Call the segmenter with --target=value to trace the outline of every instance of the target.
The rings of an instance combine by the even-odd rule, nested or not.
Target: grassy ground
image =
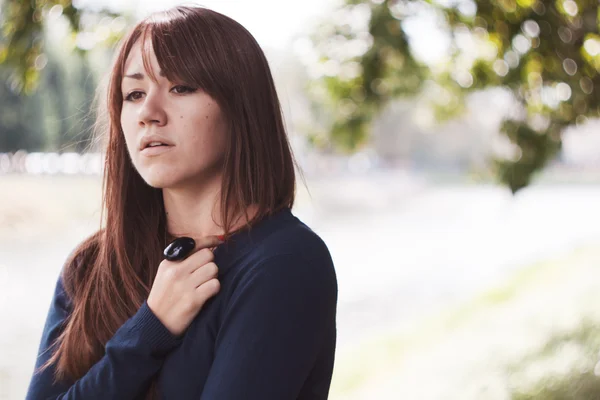
[[[375,338],[338,357],[331,393],[333,399],[458,399],[462,400],[475,399],[530,399],[547,400],[600,398],[599,383],[590,377],[600,345],[600,311],[597,306],[600,296],[600,246],[595,244],[582,247],[558,259],[541,262],[522,269],[506,281],[455,308],[427,317],[411,330]],[[549,376],[551,381],[566,383],[561,390],[568,392],[572,381],[586,396],[594,392],[596,397],[557,397],[556,390],[546,384]],[[563,354],[566,345],[578,349],[576,356],[567,357]]]
[[[41,177],[25,175],[6,175],[0,177],[0,190],[2,194],[0,198],[0,239],[18,238],[22,240],[34,239],[50,235],[68,230],[70,224],[85,222],[89,223],[99,221],[100,211],[101,182],[99,177],[79,177],[53,176]]]

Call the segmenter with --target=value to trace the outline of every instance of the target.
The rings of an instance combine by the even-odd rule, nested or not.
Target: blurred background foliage
[[[561,135],[565,128],[600,116],[599,92],[600,44],[597,0],[345,0],[338,10],[313,33],[312,42],[319,56],[322,72],[308,83],[314,121],[307,130],[310,141],[317,147],[353,152],[366,147],[372,135],[372,122],[392,100],[425,94],[436,121],[445,122],[464,112],[465,98],[470,93],[494,87],[507,88],[518,105],[500,127],[511,145],[510,155],[494,158],[493,163],[495,176],[514,192],[528,185],[534,174],[548,164],[561,148]],[[66,79],[65,59],[98,47],[108,48],[119,39],[132,16],[118,16],[112,11],[78,9],[69,1],[42,1],[2,0],[0,15],[2,27],[0,42],[1,75],[5,84],[2,89],[3,113],[7,113],[5,132],[36,132],[33,108],[40,107],[39,100],[18,97],[20,93],[31,93],[37,88],[63,99],[86,95],[97,82],[86,82],[86,61],[81,66],[76,79]],[[404,26],[423,12],[434,13],[451,42],[446,56],[437,62],[428,64],[417,58]],[[45,140],[26,134],[19,138],[3,135],[2,149],[50,147],[61,146],[62,141],[55,131],[67,132],[61,124],[74,111],[61,101],[54,101],[51,108],[61,122],[47,133],[51,139]],[[48,48],[48,31],[46,22],[60,17],[68,23],[67,34],[60,45],[61,54],[53,54]],[[68,130],[79,132],[90,125],[84,124]],[[22,102],[32,103],[30,107],[21,107]],[[46,68],[50,71],[42,77],[41,71]]]
[[[97,87],[111,56],[111,46],[117,42],[131,22],[131,16],[117,14],[106,9],[92,10],[75,8],[70,1],[36,1],[0,0],[0,19],[1,23],[0,48],[0,105],[0,151],[13,152],[18,150],[35,151],[71,151],[82,152],[90,148],[95,115],[91,108]]]
[[[50,1],[44,0],[23,1],[19,0],[2,0],[0,12],[2,34],[0,38],[0,63],[12,68],[10,81],[13,91],[31,93],[37,86],[40,76],[40,72],[46,66],[48,59],[46,42],[48,37],[47,26],[47,21],[62,17],[68,24],[68,34],[64,36],[62,46],[69,52],[81,54],[98,44],[108,44],[115,43],[120,38],[125,21],[123,17],[113,22],[118,15],[106,9],[94,10],[77,9],[69,0]]]
[[[314,36],[323,63],[328,67],[312,89],[318,104],[328,105],[320,114],[327,122],[321,135],[329,135],[332,140],[347,150],[355,150],[368,141],[370,122],[392,100],[399,97],[414,97],[429,80],[440,88],[431,99],[430,104],[438,121],[445,121],[460,114],[464,109],[465,95],[494,86],[509,89],[521,108],[503,123],[501,130],[515,147],[512,157],[495,159],[497,177],[514,192],[528,185],[534,173],[542,168],[555,156],[561,145],[561,134],[566,127],[600,116],[599,74],[600,66],[600,37],[598,33],[598,0],[468,0],[398,0],[368,1],[346,0],[337,17],[322,26]],[[403,29],[403,25],[426,10],[436,13],[451,42],[447,57],[432,66],[418,60]],[[368,24],[354,23],[357,15],[368,15]],[[472,44],[468,48],[463,44],[467,39]]]

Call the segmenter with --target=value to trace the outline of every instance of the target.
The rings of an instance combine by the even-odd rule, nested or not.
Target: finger
[[[199,286],[212,279],[217,278],[218,274],[218,268],[216,264],[212,262],[210,262],[193,271],[190,277],[190,282],[193,287],[196,288]]]
[[[217,236],[208,236],[200,238],[196,241],[196,245],[194,249],[187,257],[185,261],[187,265],[186,268],[190,273],[207,263],[213,261],[214,256],[212,251],[214,247],[224,242]]]
[[[181,262],[181,268],[186,271],[190,274],[197,270],[201,268],[206,264],[212,262],[214,259],[214,254],[210,249],[206,248],[198,251],[189,256],[189,257]]]
[[[195,289],[195,295],[200,304],[202,304],[211,297],[215,295],[219,292],[221,287],[219,279],[210,279]]]
[[[215,247],[224,242],[223,241],[218,235],[212,235],[210,236],[206,236],[198,238],[194,238],[195,244],[195,246],[193,252],[196,252],[202,249]]]

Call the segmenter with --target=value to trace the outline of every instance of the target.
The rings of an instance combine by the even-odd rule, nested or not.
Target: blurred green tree
[[[0,69],[0,152],[14,152],[21,149],[26,149],[34,151],[42,149],[44,145],[43,124],[41,116],[43,112],[43,106],[40,98],[31,96],[21,96],[17,93],[11,90],[9,86],[3,84],[8,75],[8,71]]]
[[[89,108],[93,98],[99,74],[109,61],[112,53],[111,46],[120,39],[132,17],[126,13],[122,15],[103,9],[76,9],[70,0],[38,0],[34,1],[0,0],[0,111],[0,151],[14,151],[22,148],[31,151],[84,151],[91,146],[93,123]]]
[[[600,41],[598,18],[599,0],[345,0],[330,22],[324,24],[314,33],[313,42],[319,55],[322,70],[321,77],[311,82],[310,89],[317,105],[315,112],[322,124],[313,136],[316,142],[330,142],[348,151],[355,151],[368,141],[371,120],[393,99],[413,96],[421,91],[425,82],[432,81],[439,86],[444,95],[434,99],[432,106],[438,120],[443,121],[460,114],[464,107],[465,96],[471,92],[492,87],[502,87],[510,91],[520,106],[521,112],[505,120],[500,129],[513,146],[514,154],[510,157],[498,157],[493,160],[494,170],[499,180],[515,192],[529,184],[534,174],[551,161],[561,148],[561,133],[567,126],[581,123],[600,116]],[[404,28],[405,21],[414,20],[425,11],[439,18],[450,39],[450,50],[447,59],[436,65],[425,64],[416,57]],[[468,50],[459,44],[466,36],[476,45]]]
[[[103,8],[96,10],[75,8],[71,0],[0,0],[0,65],[8,66],[12,72],[9,77],[10,83],[14,90],[28,94],[33,92],[39,82],[40,72],[48,62],[45,53],[45,31],[48,21],[63,19],[67,20],[70,34],[65,36],[65,46],[75,52],[81,55],[97,44],[110,44],[115,42],[121,37],[123,28],[125,24],[125,18],[114,12]]]
[[[55,48],[46,50],[47,62],[39,77],[36,91],[29,95],[20,94],[13,85],[9,84],[12,71],[5,67],[0,67],[0,152],[13,152],[20,149],[30,151],[85,151],[92,146],[93,120],[90,105],[94,97],[98,76],[91,69],[87,57],[81,57]]]

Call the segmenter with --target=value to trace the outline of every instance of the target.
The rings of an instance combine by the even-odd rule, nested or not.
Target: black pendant
[[[192,238],[188,237],[181,237],[174,240],[164,249],[163,253],[166,259],[170,261],[176,261],[181,260],[186,258],[195,247],[195,242]]]

